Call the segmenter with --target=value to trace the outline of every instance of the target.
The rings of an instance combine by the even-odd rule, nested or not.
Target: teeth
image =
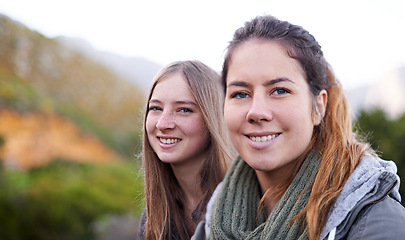
[[[259,137],[261,136],[253,137],[255,136],[249,137],[252,141],[259,142],[264,142],[275,138],[278,134],[272,134],[274,135],[263,136]]]
[[[180,141],[180,139],[171,139],[159,138],[162,143],[167,144],[171,144],[176,143]]]

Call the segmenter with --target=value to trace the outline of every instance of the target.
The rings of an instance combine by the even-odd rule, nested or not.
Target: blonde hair
[[[224,62],[222,76],[223,87],[226,87],[226,80],[229,66],[235,49],[243,43],[252,39],[259,39],[277,42],[286,49],[290,57],[300,63],[305,73],[307,82],[309,86],[313,101],[313,115],[317,110],[315,98],[322,90],[326,90],[328,98],[326,108],[325,116],[319,125],[314,127],[311,143],[298,160],[294,170],[286,183],[268,190],[264,195],[259,206],[259,210],[263,209],[263,204],[268,197],[279,197],[286,191],[304,158],[310,149],[314,148],[318,151],[322,158],[320,166],[311,190],[310,198],[306,206],[293,220],[304,217],[309,230],[309,239],[318,239],[331,207],[340,193],[346,181],[359,162],[365,151],[374,153],[367,143],[363,143],[357,140],[353,131],[347,102],[341,86],[324,57],[320,46],[313,36],[303,28],[285,21],[280,21],[271,15],[259,16],[248,22],[242,27],[235,31],[234,36],[227,49]]]
[[[166,78],[172,74],[179,73],[183,74],[196,101],[198,106],[201,110],[208,131],[210,135],[210,145],[208,151],[208,156],[205,160],[199,174],[200,180],[200,187],[203,195],[199,210],[200,219],[205,211],[206,205],[211,195],[218,183],[222,180],[233,155],[223,118],[223,110],[224,92],[220,82],[219,75],[213,70],[204,64],[198,61],[183,61],[170,64],[164,68],[158,73],[150,90],[147,101],[144,118],[143,137],[143,164],[145,172],[145,191],[147,215],[147,220],[145,228],[145,239],[167,239],[173,234],[172,230],[175,229],[176,233],[183,239],[189,238],[184,221],[182,192],[170,165],[161,161],[153,150],[148,140],[145,125],[148,113],[150,99],[156,86],[160,80]]]

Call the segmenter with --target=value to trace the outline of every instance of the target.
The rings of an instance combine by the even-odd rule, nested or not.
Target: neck
[[[201,199],[202,195],[200,184],[200,175],[199,177],[200,166],[178,166],[172,165],[172,169],[181,189],[184,194],[183,203],[186,209],[190,208],[194,209],[197,205]]]
[[[190,236],[194,233],[197,223],[194,222],[192,218],[192,214],[201,200],[203,194],[201,190],[200,183],[200,178],[199,173],[200,167],[191,168],[189,167],[177,167],[172,165],[173,172],[184,195],[182,200],[184,208],[183,211],[185,217],[184,222],[188,232]]]

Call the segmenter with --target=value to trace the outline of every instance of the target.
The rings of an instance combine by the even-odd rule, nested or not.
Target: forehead
[[[190,89],[186,79],[182,73],[174,73],[160,79],[157,83],[151,95],[151,99],[150,100],[154,99],[165,100],[165,99],[170,100],[179,100],[181,99],[194,100],[194,97]]]
[[[243,43],[234,50],[228,70],[228,78],[237,73],[239,74],[257,77],[272,77],[270,75],[274,75],[273,77],[282,77],[277,75],[291,75],[291,77],[304,77],[305,75],[300,63],[295,59],[290,57],[284,46],[275,41],[256,39],[252,39]]]

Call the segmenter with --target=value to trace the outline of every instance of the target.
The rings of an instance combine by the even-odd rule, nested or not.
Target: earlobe
[[[316,111],[313,118],[314,124],[315,125],[319,125],[324,117],[325,115],[327,103],[327,93],[325,89],[321,90],[316,98]]]

